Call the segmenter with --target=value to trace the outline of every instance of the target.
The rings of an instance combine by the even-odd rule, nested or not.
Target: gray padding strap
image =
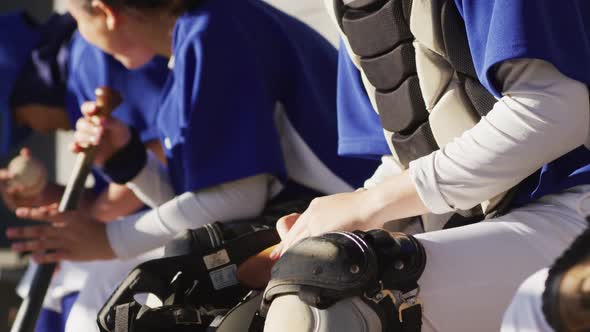
[[[467,97],[472,105],[475,112],[481,116],[485,116],[493,107],[496,101],[495,97],[479,82],[471,54],[464,22],[453,1],[446,0],[441,7],[441,28],[446,54],[445,58],[451,65],[457,73],[458,77],[462,81]]]
[[[364,57],[360,59],[362,68],[370,82],[379,90],[390,90],[396,88],[406,79],[410,76],[416,73],[416,61],[414,48],[411,43],[404,43],[387,53],[375,57],[369,58]]]
[[[356,54],[362,57],[370,57],[388,52],[397,46],[401,41],[411,41],[413,38],[410,32],[409,24],[399,24],[405,21],[400,0],[390,0],[381,7],[376,10],[362,10],[350,9],[346,10],[342,19],[342,28],[347,37],[352,48]]]
[[[427,125],[428,115],[417,76],[415,48],[412,44],[414,39],[411,33],[408,19],[410,15],[412,0],[390,0],[388,1],[376,1],[362,8],[355,8],[336,6],[337,11],[342,14],[341,25],[354,53],[360,56],[360,65],[371,85],[375,87],[375,101],[383,126],[387,131],[395,133],[392,142],[401,163],[407,167],[411,160],[430,153],[438,148]],[[415,132],[418,128],[422,128],[419,132]],[[424,142],[419,141],[424,138]]]
[[[401,86],[397,89],[389,92],[381,91],[376,91],[375,97],[378,109],[385,111],[379,113],[381,121],[384,128],[391,132],[395,132],[404,135],[410,134],[418,128],[422,124],[428,120],[428,113],[425,107],[420,88],[420,84],[417,76],[413,75],[403,82]]]
[[[400,134],[393,134],[392,139],[393,146],[394,146],[402,164],[408,165],[411,161],[427,155],[438,149],[438,146],[434,138],[428,122],[426,122],[419,127],[415,132],[408,136],[404,136]]]
[[[462,77],[464,85],[465,92],[467,97],[470,101],[477,112],[480,116],[484,116],[491,111],[497,101],[495,97],[487,91],[487,90],[479,81],[469,77]]]

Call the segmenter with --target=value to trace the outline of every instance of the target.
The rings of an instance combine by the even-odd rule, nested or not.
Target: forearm
[[[384,155],[381,159],[381,163],[372,176],[368,179],[364,183],[363,187],[367,189],[372,188],[393,176],[397,176],[403,172],[398,163],[393,156],[389,155]]]
[[[502,64],[498,71],[498,82],[503,82],[503,98],[497,102],[492,111],[473,128],[441,149],[410,164],[410,174],[420,196],[433,213],[444,213],[459,209],[466,210],[509,189],[547,163],[556,159],[584,143],[588,133],[589,111],[588,91],[586,86],[563,75],[547,62],[523,59]]]
[[[120,220],[107,225],[107,234],[112,248],[118,257],[123,258],[132,257],[146,251],[162,246],[184,230],[197,228],[216,221],[224,221],[252,217],[261,213],[268,198],[268,188],[272,177],[265,175],[258,175],[195,192],[186,193],[167,202],[156,209]]]
[[[430,212],[423,202],[419,195],[416,187],[407,170],[400,174],[390,177],[362,192],[363,198],[363,202],[360,206],[361,212],[361,220],[365,220],[373,228],[381,228],[386,222],[425,214]]]
[[[136,212],[144,206],[144,202],[127,186],[114,183],[110,183],[107,189],[102,192],[96,199],[91,208],[91,214],[100,221],[109,222]],[[158,140],[153,140],[144,143],[147,150],[152,152],[154,156],[161,164],[157,169],[163,172],[166,161],[164,152]],[[165,201],[171,198],[170,193],[166,192],[160,200]],[[148,202],[154,204],[153,200]],[[133,182],[130,186],[133,187]]]
[[[123,185],[111,183],[102,193],[101,192],[92,204],[90,208],[91,215],[102,222],[109,222],[136,212],[144,205],[142,201],[136,197],[134,193],[130,189]]]

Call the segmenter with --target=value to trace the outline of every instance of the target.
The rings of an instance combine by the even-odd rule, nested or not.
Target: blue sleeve
[[[175,41],[181,45],[175,49],[174,81],[160,111],[159,124],[166,137],[169,160],[168,165],[173,183],[178,193],[193,191],[250,176],[265,173],[284,176],[285,172],[279,138],[275,130],[273,113],[276,101],[271,97],[265,77],[265,65],[258,61],[257,55],[250,51],[247,39],[241,37],[240,29],[221,17],[211,14],[188,20],[189,34],[182,33],[182,23],[177,28]],[[229,47],[227,36],[234,36]]]
[[[142,67],[134,70],[127,70],[120,63],[110,56],[105,55],[105,60],[109,69],[106,85],[114,88],[122,93],[124,100],[122,104],[113,114],[122,121],[134,127],[138,132],[143,142],[146,142],[159,139],[160,135],[156,123],[157,119],[158,103],[161,98],[162,90],[168,76],[169,70],[167,64],[168,60],[161,57],[157,57]]]
[[[106,75],[107,69],[104,63],[100,57],[100,53],[94,51],[92,46],[85,41],[79,33],[75,33],[72,39],[68,64],[68,71],[66,103],[66,111],[74,128],[76,122],[82,115],[80,108],[84,102],[95,100],[94,90],[98,87],[104,85],[106,81]]]
[[[389,155],[391,153],[383,133],[383,129],[378,115],[374,110],[371,104],[361,79],[360,71],[356,67],[350,58],[342,42],[339,51],[337,97],[339,144],[338,151],[340,155],[352,156],[368,158],[379,158],[383,155]]]
[[[590,0],[570,0],[566,1],[542,0],[455,0],[459,10],[464,19],[475,66],[480,80],[488,90],[501,97],[498,84],[494,82],[494,67],[504,61],[519,58],[531,58],[544,60],[551,63],[568,77],[590,85]]]
[[[121,106],[113,114],[122,121],[132,126],[137,127],[144,142],[159,138],[156,123],[156,101],[159,97],[160,88],[167,74],[166,64],[159,60],[156,68],[148,67],[149,73],[155,72],[157,76],[147,83],[140,83],[144,79],[142,71],[135,74],[134,81],[126,80],[132,73],[110,61],[109,57],[101,51],[87,43],[77,32],[73,38],[70,49],[70,56],[68,62],[69,73],[66,86],[66,111],[73,127],[82,114],[80,108],[83,103],[87,101],[95,100],[95,88],[102,86],[109,86],[121,92],[126,98]],[[95,168],[92,173],[95,179],[94,191],[98,193],[103,191],[108,185],[107,177]],[[146,106],[151,107],[149,112],[139,112],[137,106],[139,102]],[[132,87],[135,93],[125,93]],[[145,96],[138,92],[143,91]],[[157,85],[157,89],[152,87]]]
[[[113,116],[130,126],[134,127],[139,133],[143,142],[159,139],[160,135],[157,129],[156,119],[157,113],[157,103],[160,98],[161,90],[169,73],[166,60],[162,58],[156,58],[143,67],[136,70],[128,70],[113,58],[85,41],[80,35],[76,34],[71,48],[70,67],[70,74],[68,80],[68,88],[67,111],[73,124],[81,115],[80,108],[81,104],[87,101],[95,100],[94,92],[97,87],[107,86],[120,92],[123,97],[123,103],[114,111]]]

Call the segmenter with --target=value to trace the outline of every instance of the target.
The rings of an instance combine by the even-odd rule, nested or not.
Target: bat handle
[[[100,87],[95,90],[96,105],[100,108],[99,115],[104,116],[109,116],[123,101],[122,97],[120,93],[108,87]]]
[[[29,294],[25,298],[21,305],[16,319],[10,332],[34,332],[41,308],[54,271],[55,271],[56,264],[44,264],[38,266],[35,271]],[[59,210],[62,212],[76,209],[84,190],[86,179],[92,168],[96,149],[92,147],[82,152],[78,155],[77,161],[60,202]],[[121,104],[122,98],[120,94],[114,90],[106,87],[101,87],[95,90],[96,99],[96,103],[99,108],[99,115],[108,116]]]
[[[64,212],[69,210],[73,210],[77,208],[85,188],[86,179],[92,168],[94,159],[96,152],[96,147],[89,147],[79,154],[67,185],[61,199],[59,207],[59,212]],[[122,102],[121,94],[116,91],[107,87],[100,87],[95,90],[96,103],[99,108],[99,115],[104,116],[109,116]]]

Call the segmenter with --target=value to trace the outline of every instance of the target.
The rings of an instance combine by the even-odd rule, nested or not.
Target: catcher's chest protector
[[[492,109],[496,99],[479,82],[473,64],[464,24],[453,0],[333,0],[332,8],[353,60],[362,73],[364,84],[374,107],[378,112],[393,154],[403,168],[407,168],[411,161],[433,152],[471,128]],[[490,202],[482,203],[484,212],[490,211],[500,201],[499,197]]]

